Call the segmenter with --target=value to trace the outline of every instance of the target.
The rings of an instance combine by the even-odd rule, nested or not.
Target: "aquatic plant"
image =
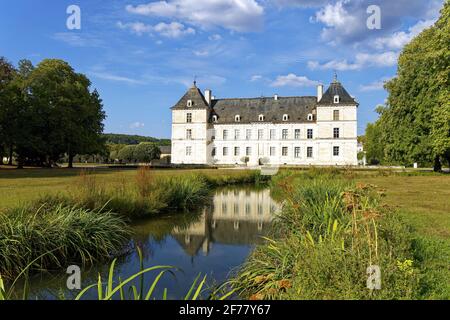
[[[121,252],[129,236],[130,230],[123,219],[113,213],[100,211],[93,211],[86,209],[61,205],[42,204],[39,208],[31,207],[25,207],[8,210],[0,215],[0,273],[5,277],[10,279],[21,272],[26,266],[29,271],[58,269],[73,262],[84,264],[91,264],[98,261],[104,261]]]

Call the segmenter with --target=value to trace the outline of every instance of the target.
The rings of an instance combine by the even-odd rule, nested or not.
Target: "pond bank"
[[[72,263],[86,265],[110,259],[123,251],[127,244],[126,238],[130,231],[126,224],[133,219],[149,217],[170,212],[191,210],[204,204],[208,198],[211,188],[226,184],[258,183],[263,180],[258,172],[242,172],[231,175],[211,175],[191,174],[167,177],[155,176],[146,168],[137,171],[134,181],[122,181],[105,185],[97,182],[95,176],[83,171],[70,195],[47,196],[22,208],[8,209],[0,215],[2,219],[0,237],[0,254],[3,258],[0,264],[0,275],[11,279],[25,269],[31,272],[38,270],[54,270]]]

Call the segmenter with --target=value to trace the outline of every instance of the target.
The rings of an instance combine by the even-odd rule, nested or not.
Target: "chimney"
[[[317,101],[320,102],[320,100],[321,100],[323,96],[324,86],[321,84],[319,84],[317,88]]]
[[[210,104],[211,106],[212,96],[212,91],[208,89],[209,90],[205,90],[205,98],[209,106]]]
[[[277,101],[278,99],[278,94],[275,94],[274,96],[274,100]]]

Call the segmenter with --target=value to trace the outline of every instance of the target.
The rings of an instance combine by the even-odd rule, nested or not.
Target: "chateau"
[[[251,165],[265,164],[270,165],[357,165],[357,111],[358,103],[335,78],[324,94],[323,84],[317,87],[317,97],[311,96],[283,97],[276,95],[272,97],[250,98],[215,99],[210,89],[203,94],[195,83],[172,109],[172,164],[239,165],[247,163]]]

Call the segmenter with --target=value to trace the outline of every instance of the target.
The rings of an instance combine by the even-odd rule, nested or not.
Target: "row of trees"
[[[110,158],[112,161],[129,162],[127,163],[134,162],[149,163],[153,160],[160,158],[161,152],[157,143],[144,142],[137,145],[109,145],[110,151]]]
[[[96,90],[90,91],[91,82],[85,75],[78,73],[65,61],[53,59],[45,59],[35,67],[29,60],[21,60],[16,68],[4,58],[0,56],[0,158],[3,162],[3,156],[9,157],[10,165],[14,154],[20,168],[26,163],[43,166],[52,166],[66,154],[71,168],[75,154],[93,154],[105,152],[105,144],[101,134],[103,130],[103,122],[105,118],[102,102]]]
[[[367,126],[365,138],[365,149],[369,163],[396,164],[410,165],[417,163],[424,165],[433,164],[435,170],[440,172],[443,161],[450,165],[450,1],[447,0],[435,25],[425,30],[403,49],[398,62],[398,72],[396,77],[386,83],[385,87],[389,94],[386,105],[376,108],[380,116],[376,122]]]

